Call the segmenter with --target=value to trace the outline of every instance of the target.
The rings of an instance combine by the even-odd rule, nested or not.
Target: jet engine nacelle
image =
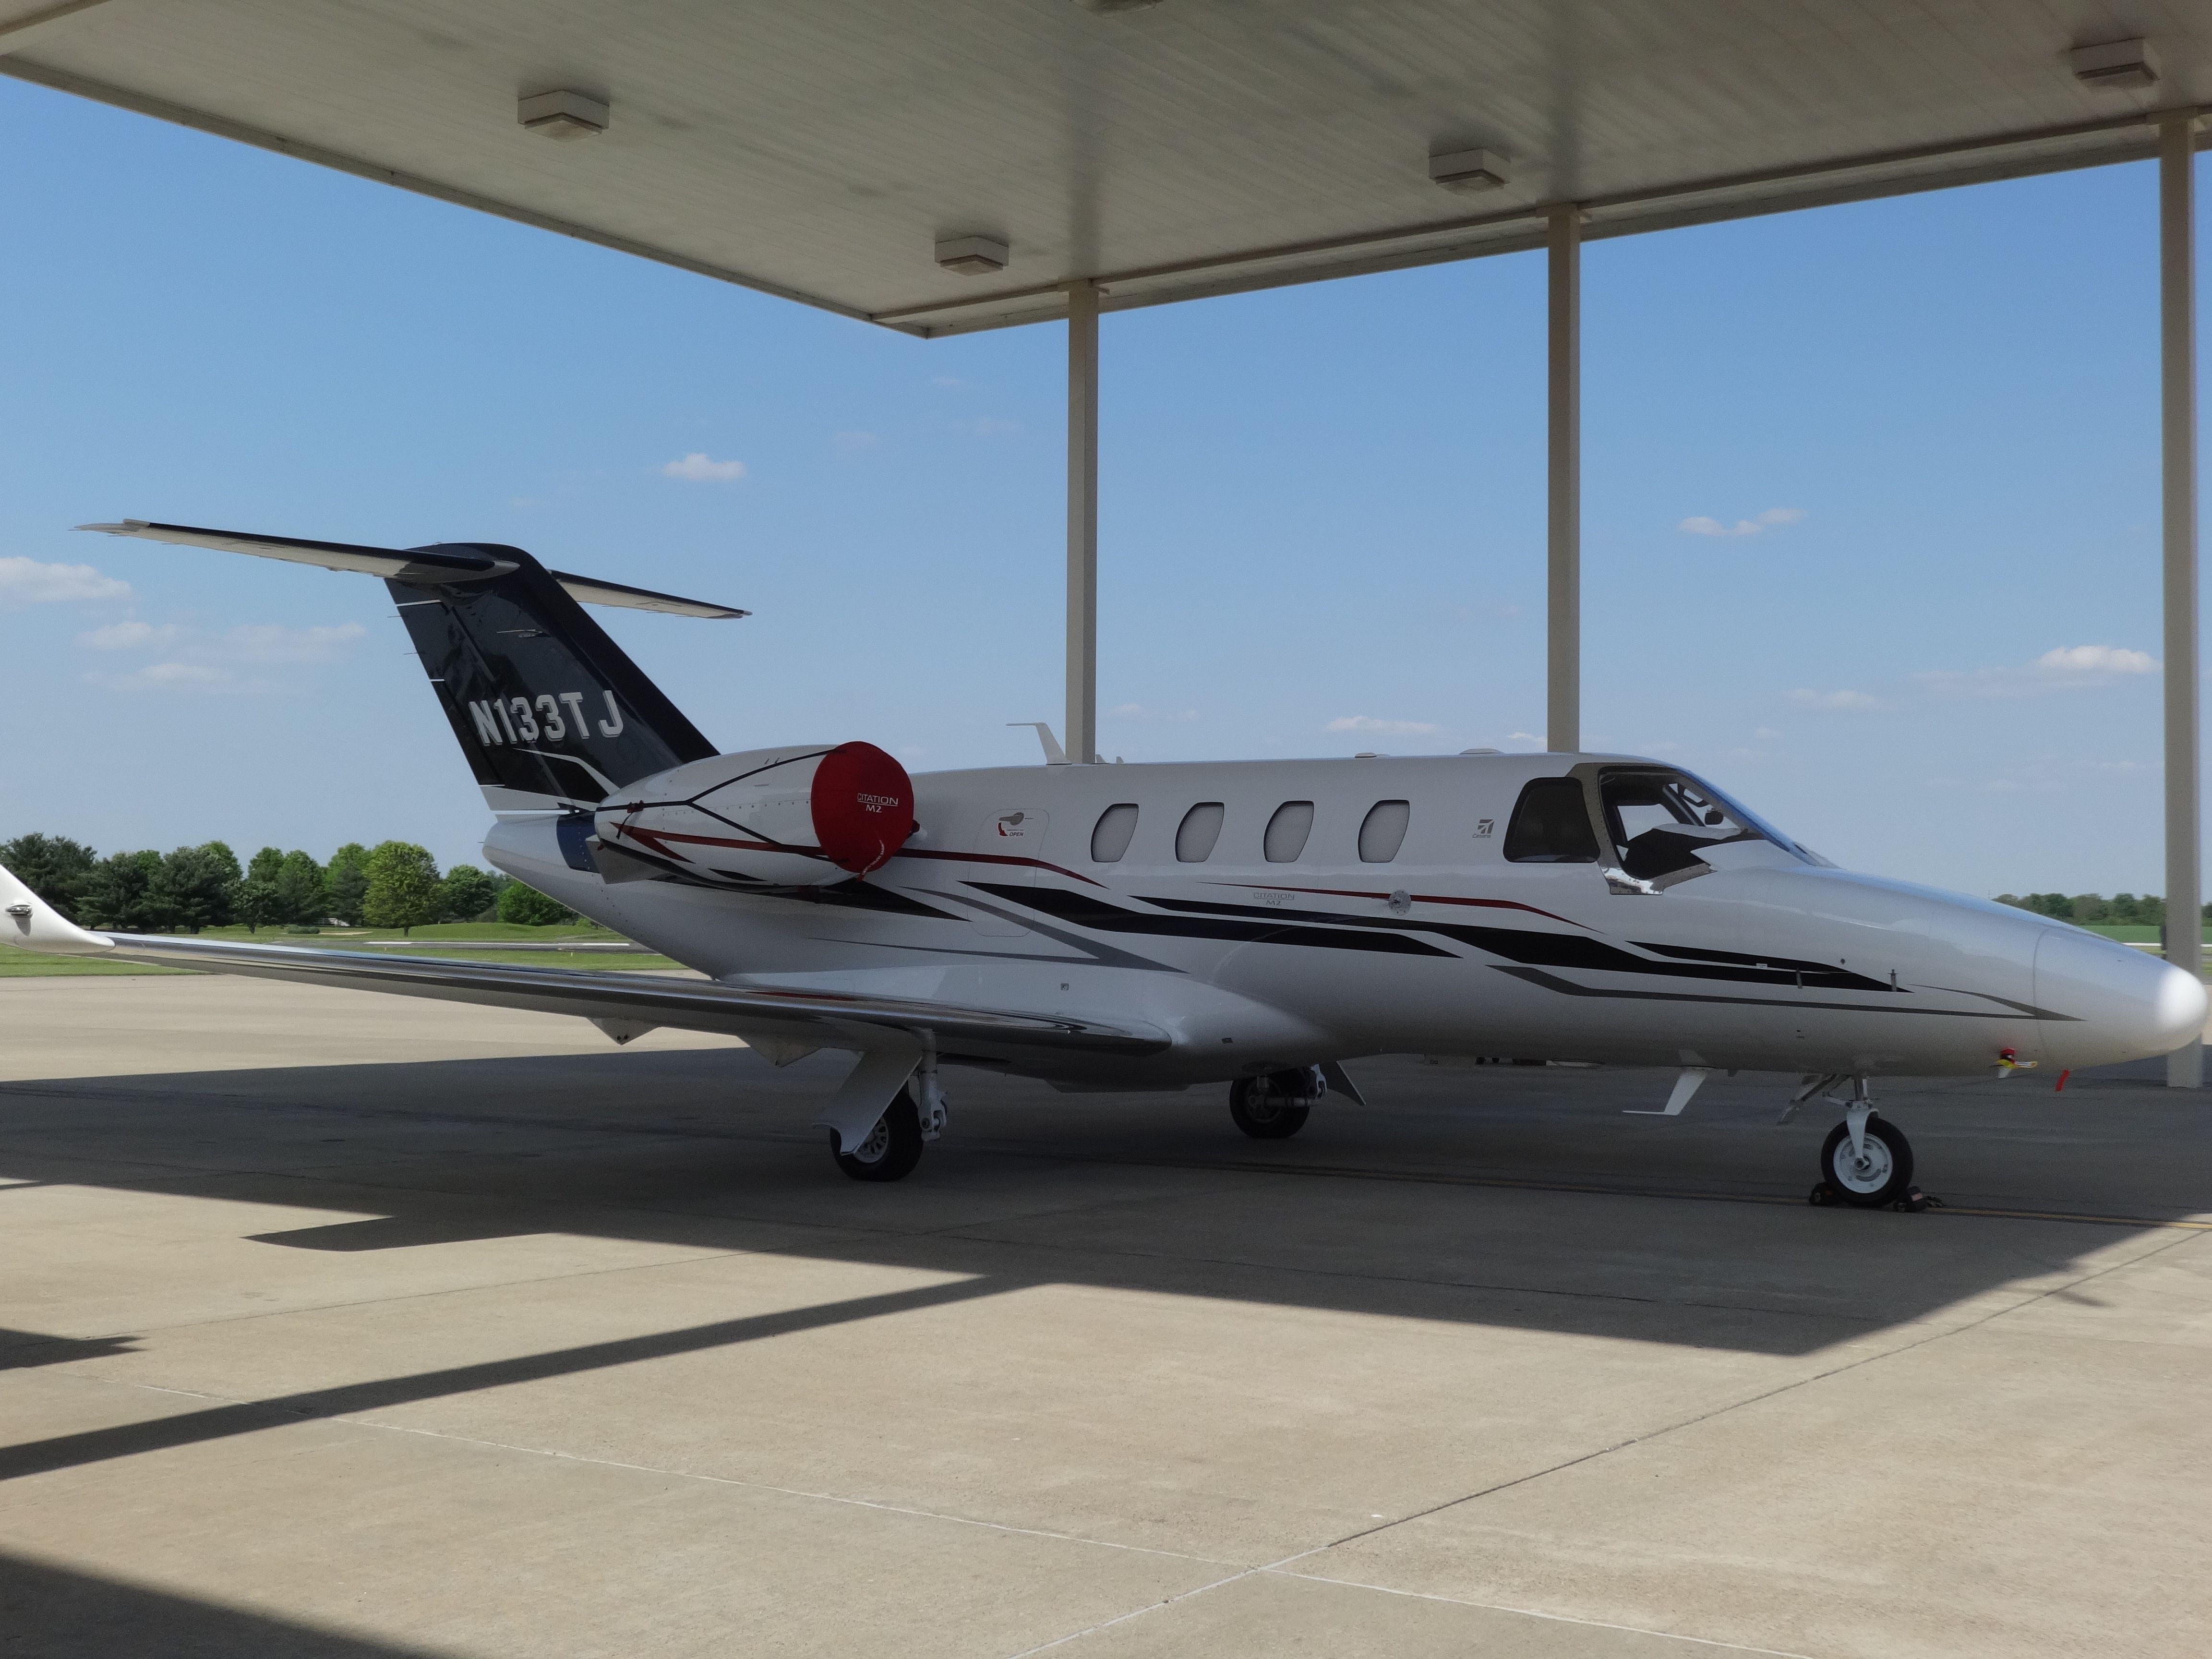
[[[601,869],[611,879],[675,872],[721,885],[815,886],[865,875],[884,864],[915,830],[915,791],[900,762],[870,743],[851,742],[745,751],[691,763],[630,785],[602,804],[595,817]]]

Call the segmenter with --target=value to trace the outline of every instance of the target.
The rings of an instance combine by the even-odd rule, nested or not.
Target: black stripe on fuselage
[[[1229,916],[1152,915],[1109,904],[1095,896],[1062,889],[969,881],[966,884],[1077,926],[1103,932],[1281,945],[1450,958],[1454,954],[1396,932],[1367,932],[1287,923],[1275,920],[1279,913],[1255,909],[1252,914],[1269,921],[1247,921]],[[1315,913],[1328,921],[1339,920]]]
[[[1467,944],[1507,960],[1531,965],[1674,977],[1689,977],[1808,989],[1846,990],[1910,994],[1902,988],[1828,964],[1765,956],[1636,943],[1638,948],[1686,960],[1652,960],[1595,938],[1534,930],[1337,915],[1333,913],[1220,904],[1213,902],[1146,897],[1146,902],[1180,912],[1207,912],[1258,917],[1279,917],[1341,927],[1431,933]]]
[[[2020,1014],[2002,1012],[1947,1010],[1922,1005],[1883,1006],[1868,1004],[1844,1004],[1590,987],[1577,984],[1533,968],[1500,965],[1498,970],[1563,994],[1589,998],[1736,1005],[1770,1008],[1783,1012],[1825,1011],[1993,1019],[2018,1018]],[[2077,1018],[2033,1008],[2030,1016],[2039,1020],[2075,1022]]]

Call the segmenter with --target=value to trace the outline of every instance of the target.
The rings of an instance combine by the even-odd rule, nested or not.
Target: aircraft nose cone
[[[2203,1034],[2208,995],[2201,980],[2147,953],[2072,930],[2055,928],[2045,932],[2038,944],[2034,966],[2035,1004],[2045,1012],[2042,1030],[2050,1061],[2069,1068],[2165,1055]]]

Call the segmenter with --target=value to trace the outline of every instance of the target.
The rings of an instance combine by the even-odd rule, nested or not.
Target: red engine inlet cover
[[[908,773],[896,759],[872,744],[852,741],[830,750],[819,763],[811,782],[811,817],[819,848],[841,868],[862,876],[881,866],[908,839],[915,827],[913,785]]]

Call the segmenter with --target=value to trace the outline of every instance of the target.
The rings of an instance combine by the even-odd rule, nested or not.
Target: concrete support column
[[[2202,963],[2198,614],[2194,232],[2194,118],[2177,113],[2160,123],[2160,220],[2163,574],[2164,740],[2166,939],[2168,962],[2196,975]],[[2167,1060],[2168,1086],[2197,1088],[2203,1083],[2203,1047],[2200,1041],[2172,1054]]]
[[[1066,749],[1071,761],[1083,764],[1097,758],[1097,574],[1098,362],[1097,295],[1095,283],[1083,279],[1068,286],[1068,420],[1066,654]]]
[[[1548,445],[1547,483],[1547,747],[1551,751],[1572,752],[1581,748],[1580,714],[1580,211],[1570,205],[1552,210],[1548,234]]]

